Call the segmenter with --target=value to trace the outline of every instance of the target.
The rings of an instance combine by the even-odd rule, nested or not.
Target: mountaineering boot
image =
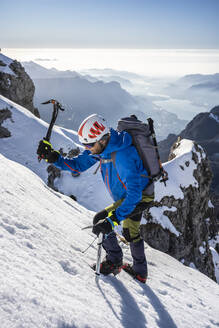
[[[146,275],[143,276],[134,271],[133,267],[130,264],[126,263],[125,263],[122,265],[122,269],[130,275],[135,279],[136,279],[142,283],[146,283],[146,279],[147,279]]]
[[[116,263],[113,263],[109,260],[105,260],[101,262],[100,267],[100,273],[104,275],[108,275],[112,273],[115,275],[116,275],[121,272],[122,266],[122,260]],[[92,267],[93,270],[96,270],[96,264],[93,264]]]

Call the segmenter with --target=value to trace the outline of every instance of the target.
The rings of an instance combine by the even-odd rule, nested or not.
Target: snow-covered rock
[[[185,129],[178,134],[180,135],[171,135],[165,140],[164,140],[159,143],[159,149],[162,161],[167,162],[171,146],[176,141],[178,136],[182,138],[193,140],[202,146],[205,150],[209,158],[214,175],[213,180],[211,187],[211,191],[212,191],[219,195],[219,160],[217,155],[219,147],[219,106],[216,106],[209,111],[211,112],[200,113],[193,118],[187,125]]]
[[[15,75],[15,74],[11,68],[10,67],[10,66],[13,62],[13,60],[8,57],[3,55],[4,54],[0,54],[0,72],[5,74],[14,75]]]
[[[199,270],[215,280],[215,268],[212,259],[211,253],[208,242],[214,221],[214,209],[209,199],[209,192],[212,179],[212,172],[205,152],[202,147],[190,140],[185,139],[179,140],[173,145],[170,157],[170,161],[164,164],[164,168],[168,173],[169,179],[166,186],[159,181],[155,185],[155,205],[147,211],[143,220],[142,232],[145,240],[153,247],[169,254],[189,266],[192,263]]]
[[[81,252],[93,241],[94,235],[88,230],[80,230],[85,226],[90,224],[93,214],[71,199],[48,188],[38,176],[27,168],[0,155],[0,256],[0,310],[1,328],[46,328],[103,328],[130,328],[134,327],[143,328],[165,327],[172,328],[190,328],[219,327],[218,301],[219,297],[219,286],[213,281],[196,270],[185,266],[168,255],[146,246],[146,252],[148,260],[149,277],[146,285],[136,282],[123,271],[117,276],[102,277],[98,279],[88,265],[96,261],[96,245],[92,246],[85,254]],[[123,245],[125,260],[130,261],[131,257],[127,246]]]

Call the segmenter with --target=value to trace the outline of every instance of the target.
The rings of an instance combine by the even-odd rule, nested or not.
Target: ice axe
[[[98,237],[98,246],[97,253],[96,268],[96,272],[95,272],[97,276],[100,276],[100,271],[101,257],[102,245],[104,238],[104,236],[102,232],[101,231]]]
[[[50,140],[51,135],[53,127],[57,118],[59,110],[64,111],[64,109],[60,103],[57,100],[51,99],[47,101],[42,103],[44,105],[51,103],[53,104],[53,113],[51,121],[46,135],[43,139],[49,142]],[[42,158],[39,155],[38,158],[39,162],[40,162]]]

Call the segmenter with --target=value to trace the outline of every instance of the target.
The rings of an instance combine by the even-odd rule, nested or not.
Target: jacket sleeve
[[[56,167],[62,170],[64,170],[81,173],[81,172],[85,171],[95,164],[98,160],[97,158],[91,155],[90,151],[86,150],[83,153],[76,157],[72,159],[67,159],[63,157],[60,155],[57,161],[58,162],[53,163]]]
[[[137,205],[142,199],[142,192],[141,177],[140,173],[138,169],[138,163],[139,159],[138,159],[134,156],[127,156],[126,159],[125,165],[122,166],[121,171],[121,178],[124,182],[126,189],[126,196],[123,202],[117,209],[115,213],[119,221],[125,220],[128,216],[134,210]],[[118,172],[120,175],[119,171],[118,169]]]

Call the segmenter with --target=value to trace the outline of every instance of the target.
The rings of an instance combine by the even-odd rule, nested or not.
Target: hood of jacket
[[[110,131],[110,139],[106,147],[102,153],[99,155],[103,158],[108,158],[111,153],[116,151],[124,149],[128,147],[132,144],[132,138],[130,134],[124,131],[120,132],[120,133],[111,128]]]

